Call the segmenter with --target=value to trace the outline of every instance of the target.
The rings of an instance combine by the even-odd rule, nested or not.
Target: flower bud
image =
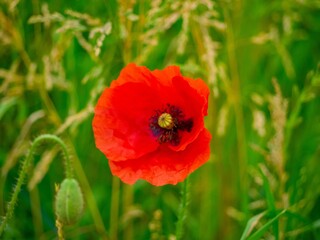
[[[74,223],[78,221],[82,213],[83,209],[84,202],[82,193],[80,187],[78,183],[75,179],[69,178],[63,181],[58,191],[56,196],[55,207],[55,211],[57,218],[61,223],[65,225],[69,225]]]

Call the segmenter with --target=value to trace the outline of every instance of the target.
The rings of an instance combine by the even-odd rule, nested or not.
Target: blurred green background
[[[179,65],[184,75],[205,80],[210,88],[209,114],[205,121],[213,136],[211,146],[212,152],[210,161],[191,175],[190,201],[183,239],[316,239],[320,239],[320,71],[320,0],[280,0],[232,1],[188,0],[118,1],[0,0],[0,215],[5,216],[6,207],[19,172],[19,164],[23,159],[33,139],[42,133],[51,133],[59,136],[67,143],[85,199],[85,211],[80,221],[72,227],[63,227],[66,239],[174,239],[181,185],[155,187],[141,180],[132,186],[124,184],[111,176],[107,160],[95,147],[91,124],[95,104],[99,96],[127,63],[132,62],[154,69],[161,69],[169,65]],[[57,239],[54,211],[55,185],[63,180],[63,164],[58,149],[45,143],[38,151],[15,209],[15,214],[2,237],[6,239]]]

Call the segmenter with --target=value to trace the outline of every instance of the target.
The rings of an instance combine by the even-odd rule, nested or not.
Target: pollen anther
[[[174,122],[172,116],[168,113],[163,113],[159,116],[158,121],[158,125],[162,128],[168,129],[172,129],[174,126]]]

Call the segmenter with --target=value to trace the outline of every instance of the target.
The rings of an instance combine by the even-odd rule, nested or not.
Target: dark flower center
[[[191,132],[193,125],[193,119],[191,118],[187,119],[182,111],[179,107],[168,104],[161,110],[156,110],[154,115],[149,119],[149,125],[153,135],[155,136],[160,143],[169,143],[173,145],[179,145],[181,138],[179,132],[184,131]]]

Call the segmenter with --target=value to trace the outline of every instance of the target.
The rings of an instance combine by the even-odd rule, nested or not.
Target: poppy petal
[[[159,144],[153,137],[149,128],[149,117],[154,113],[154,108],[162,106],[161,98],[155,90],[152,81],[148,79],[148,72],[142,71],[138,68],[134,66],[129,66],[131,73],[122,72],[119,78],[122,84],[117,83],[113,84],[110,88],[106,88],[99,99],[95,109],[95,115],[93,121],[93,129],[95,137],[96,145],[109,159],[115,161],[139,157],[157,148]],[[126,83],[123,81],[124,75],[128,78]]]
[[[164,85],[166,85],[171,86],[172,82],[171,81],[174,77],[179,76],[181,76],[180,68],[176,66],[169,66],[162,70],[158,70],[158,69],[152,71],[152,74]]]
[[[172,80],[171,86],[171,90],[166,91],[166,95],[162,97],[172,104],[180,108],[185,116],[185,119],[191,119],[193,123],[192,129],[190,132],[186,131],[182,131],[179,133],[180,137],[180,144],[176,146],[174,145],[168,145],[171,149],[176,151],[180,151],[184,150],[187,146],[195,140],[204,127],[203,116],[203,109],[207,104],[207,99],[197,93],[199,92],[191,86],[182,76],[175,76]],[[189,100],[192,99],[192,101]]]
[[[192,88],[197,90],[199,94],[203,97],[204,100],[203,113],[204,116],[207,116],[208,112],[207,113],[208,107],[208,101],[209,93],[210,93],[209,89],[203,80],[199,79],[193,79],[185,77],[183,78],[188,81],[188,82]]]
[[[156,70],[152,71],[152,74],[157,78],[164,84],[166,85],[170,85],[171,83],[171,79],[178,76],[182,76],[180,70],[180,68],[176,66],[168,66],[168,67],[162,70]],[[198,94],[200,94],[204,99],[206,103],[203,110],[205,117],[207,114],[208,102],[209,90],[206,84],[200,79],[192,79],[187,77],[183,77],[190,85],[192,88],[197,90]]]
[[[133,184],[139,179],[143,179],[154,185],[159,186],[166,184],[176,184],[184,180],[189,174],[209,160],[210,152],[210,142],[211,136],[208,130],[204,129],[199,135],[199,137],[183,151],[177,152],[166,148],[148,154],[140,158],[117,162],[110,161],[110,168],[113,174],[119,177],[124,183]]]
[[[154,87],[151,85],[157,83],[157,79],[153,76],[152,72],[147,68],[143,66],[138,66],[133,63],[130,63],[122,69],[116,81],[112,81],[111,86],[109,87],[113,88],[130,82],[133,83],[143,83],[148,85],[149,86]]]

